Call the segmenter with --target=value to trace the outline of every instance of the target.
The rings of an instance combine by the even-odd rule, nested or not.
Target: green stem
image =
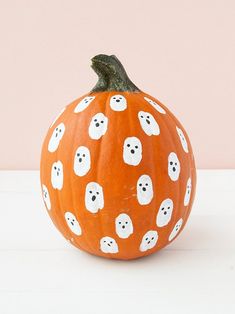
[[[91,66],[98,76],[98,81],[94,88],[93,88],[91,92],[115,91],[126,92],[124,91],[135,92],[141,92],[131,81],[128,77],[126,72],[124,68],[121,63],[116,56],[112,55],[110,56],[101,54],[92,58],[92,64]]]

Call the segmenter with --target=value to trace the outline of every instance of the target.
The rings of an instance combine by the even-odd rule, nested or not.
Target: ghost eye
[[[91,189],[89,192],[90,193],[92,193]]]
[[[97,122],[97,119],[94,119],[94,122]]]
[[[101,122],[102,123],[104,123],[103,119]]]
[[[147,116],[148,120],[150,117],[151,116]]]
[[[77,153],[77,156],[80,156],[80,153]]]
[[[60,128],[59,132],[63,131],[61,130]]]
[[[112,242],[114,241],[110,241],[110,244],[114,243]]]
[[[113,99],[116,99],[116,97],[113,97]]]
[[[56,131],[58,131],[58,127],[57,126]]]
[[[127,144],[127,147],[130,147],[130,144]]]
[[[104,243],[106,243],[106,240],[104,240]]]
[[[154,240],[154,237],[150,238],[153,240]]]
[[[72,219],[73,223],[75,220],[76,219]]]
[[[175,162],[175,165],[177,165],[177,162]]]
[[[171,160],[170,165],[173,165],[173,162]]]
[[[69,221],[70,219],[68,216],[67,220]]]
[[[125,223],[128,224],[127,220]]]
[[[141,118],[143,118],[143,115],[141,115]]]
[[[121,224],[121,222],[118,223]]]
[[[166,207],[169,209],[170,209],[170,206]]]
[[[161,209],[163,212],[164,208],[164,207],[162,207]]]
[[[84,157],[85,157],[85,154],[81,155]]]
[[[148,186],[148,183],[146,183],[145,186]]]
[[[140,183],[139,186],[142,186],[142,183]]]
[[[97,195],[99,195],[99,192],[96,192]]]
[[[55,165],[54,167],[55,171],[57,168]]]
[[[138,149],[138,146],[136,144],[135,148]]]
[[[148,237],[147,236],[145,240],[148,241]]]

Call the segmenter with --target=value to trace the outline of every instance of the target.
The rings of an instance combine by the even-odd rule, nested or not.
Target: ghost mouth
[[[122,229],[125,229],[125,225],[124,226],[123,224]]]
[[[71,222],[71,225],[74,226],[74,222]]]
[[[176,168],[174,166],[173,169],[174,173],[176,170]]]
[[[95,125],[96,127],[100,127],[98,126],[101,124],[97,123]]]
[[[95,201],[96,200],[96,196],[93,195],[92,197],[92,201]]]
[[[120,100],[118,99],[116,99],[116,102],[120,102]]]
[[[146,189],[144,186],[142,189],[145,193]]]
[[[79,162],[81,163],[82,162],[82,158],[79,158]]]
[[[135,153],[134,149],[131,149],[130,153],[131,151],[131,154],[133,154]]]
[[[148,119],[146,119],[147,124],[150,124],[150,120]]]

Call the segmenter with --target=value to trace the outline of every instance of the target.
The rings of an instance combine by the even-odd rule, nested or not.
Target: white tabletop
[[[152,256],[132,261],[116,261],[95,257],[77,250],[64,240],[51,222],[41,199],[39,180],[39,173],[35,171],[24,171],[0,172],[0,314],[72,313],[87,314],[131,314],[142,313],[151,314],[196,313],[235,314],[235,170],[200,170],[198,174],[198,184],[196,200],[189,220],[182,234],[170,245]]]

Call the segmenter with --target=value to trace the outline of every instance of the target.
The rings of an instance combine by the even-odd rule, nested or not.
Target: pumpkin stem
[[[140,92],[139,88],[134,85],[128,77],[126,72],[124,68],[121,63],[115,55],[108,56],[108,55],[101,54],[96,56],[91,59],[92,63],[91,66],[98,76],[98,81],[94,88],[93,88],[91,92],[115,91],[126,92],[124,91],[135,92]]]

